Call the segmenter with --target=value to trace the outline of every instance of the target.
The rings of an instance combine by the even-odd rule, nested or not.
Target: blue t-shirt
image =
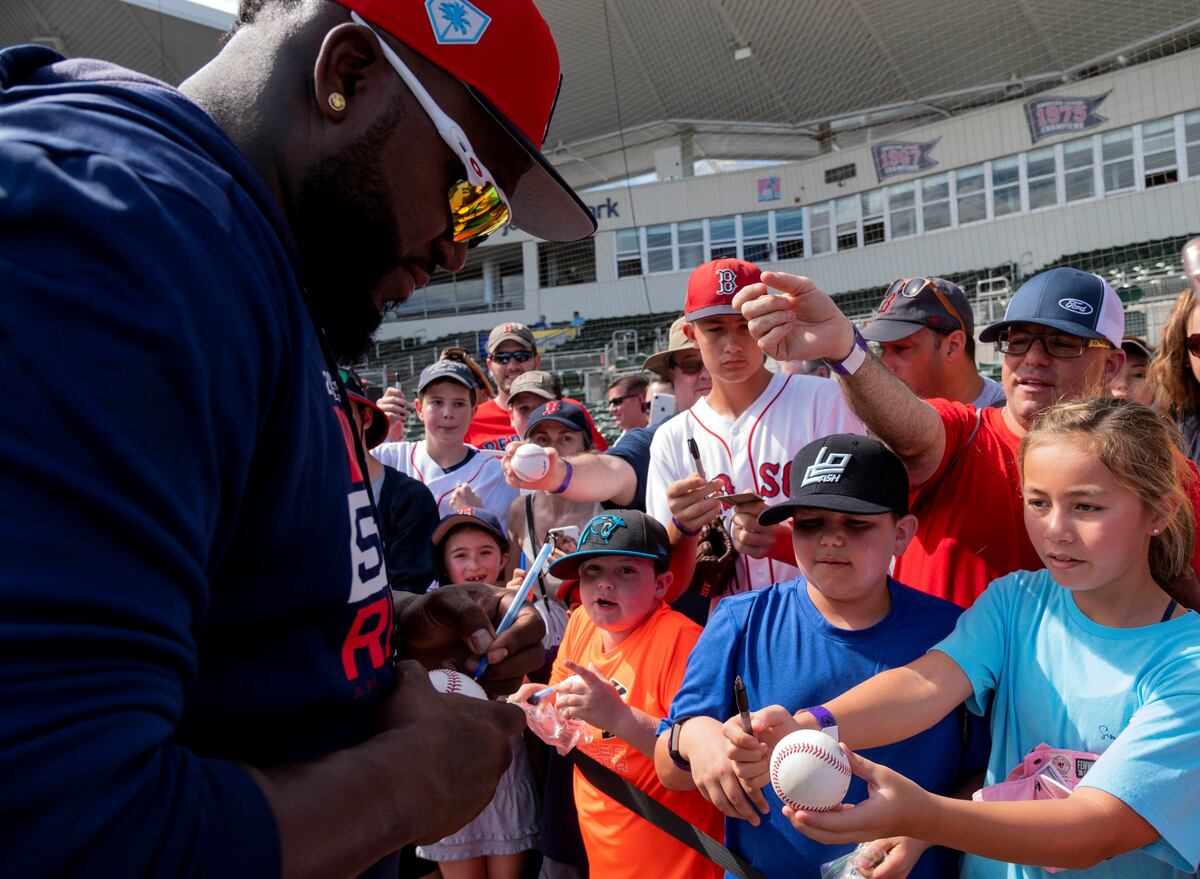
[[[650,449],[652,438],[660,425],[643,428],[634,428],[625,432],[615,444],[603,453],[625,460],[633,469],[637,480],[635,498],[629,508],[645,511],[645,500],[646,482],[650,459]]]
[[[684,681],[671,706],[670,716],[659,725],[660,736],[680,717],[709,716],[723,722],[736,713],[731,691],[735,674],[742,675],[752,709],[777,703],[792,711],[826,702],[879,672],[904,665],[919,657],[951,631],[962,609],[888,579],[892,607],[884,620],[864,630],[844,630],[828,623],[812,603],[803,577],[755,591],[726,597],[719,602],[690,657]],[[986,733],[981,724],[972,723],[964,736],[965,712],[957,711],[910,740],[862,752],[863,756],[899,771],[932,792],[952,795],[966,775],[981,770],[987,753]],[[782,815],[782,803],[769,785],[764,790],[771,813],[757,828],[742,820],[726,818],[726,844],[770,879],[817,879],[820,865],[852,850],[852,845],[821,845],[798,833]],[[948,879],[957,875],[958,853],[931,847],[909,874],[917,879]],[[853,803],[866,799],[865,783],[856,777],[852,781],[845,801]]]
[[[1061,877],[1086,876],[1090,879],[1166,879],[1195,871],[1200,860],[1200,615],[1192,613],[1153,626],[1119,630],[1097,624],[1080,611],[1071,592],[1055,583],[1048,571],[1018,572],[993,581],[959,621],[955,631],[935,648],[949,655],[969,677],[974,694],[967,706],[975,713],[990,707],[992,747],[986,783],[998,783],[1038,744],[1101,754],[1079,785],[1103,790],[1123,801],[1156,829],[1162,838],[1143,849],[1113,858],[1086,871],[1063,872]],[[1043,870],[966,856],[963,876],[975,879],[1043,879]]]
[[[0,873],[22,875],[270,877],[280,872],[279,834],[265,797],[236,761],[265,766],[309,759],[369,738],[390,682],[391,605],[380,542],[336,376],[301,293],[291,232],[264,181],[206,114],[170,86],[98,61],[66,61],[46,48],[26,46],[0,52],[0,377],[6,396],[0,411],[0,679]]]

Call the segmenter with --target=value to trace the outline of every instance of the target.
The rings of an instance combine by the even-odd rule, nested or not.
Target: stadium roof
[[[583,187],[636,175],[655,168],[655,149],[680,147],[684,158],[793,160],[975,107],[1057,86],[1097,73],[1200,45],[1200,18],[1193,0],[997,0],[949,3],[939,0],[537,0],[558,39],[565,83],[545,149],[574,186]],[[9,0],[0,6],[0,43],[44,42],[69,55],[101,57],[178,83],[215,53],[220,32],[231,21],[236,0]]]

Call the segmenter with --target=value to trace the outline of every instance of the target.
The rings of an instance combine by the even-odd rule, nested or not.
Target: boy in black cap
[[[732,820],[726,820],[726,844],[768,877],[819,876],[818,866],[845,854],[851,846],[825,846],[799,835],[782,815],[782,805],[773,790],[753,791],[748,801],[729,757],[734,736],[739,748],[759,749],[758,742],[744,732],[732,694],[734,676],[742,676],[751,709],[777,703],[794,712],[810,706],[817,717],[829,717],[821,702],[839,693],[842,682],[859,683],[882,669],[901,666],[917,658],[953,630],[961,608],[904,586],[888,576],[891,558],[903,552],[918,524],[908,509],[908,480],[902,461],[876,439],[843,433],[814,441],[799,451],[792,464],[790,498],[760,514],[763,525],[791,521],[793,549],[803,576],[753,592],[727,597],[717,605],[698,643],[668,717],[660,723],[655,763],[664,784],[674,789],[698,788]],[[873,760],[917,772],[942,793],[955,793],[969,769],[983,769],[988,748],[967,761],[958,717],[952,715],[918,736],[874,752]],[[878,841],[893,863],[904,858],[897,875],[912,867],[911,877],[956,877],[957,854],[909,839]],[[866,799],[865,783],[855,778],[845,800],[852,803]]]
[[[556,706],[566,718],[576,717],[594,726],[592,742],[579,748],[712,836],[720,838],[720,815],[694,791],[673,792],[660,785],[653,762],[656,727],[678,688],[701,628],[665,604],[663,598],[671,582],[669,539],[664,526],[641,511],[615,510],[593,517],[579,537],[577,551],[554,562],[548,572],[564,579],[578,578],[582,607],[570,616],[549,681],[556,689]],[[664,879],[719,876],[716,866],[600,792],[576,770],[574,793],[592,879],[638,879],[649,874]],[[514,700],[525,699],[540,686],[532,683],[518,691]]]
[[[375,501],[385,548],[388,578],[392,588],[419,594],[425,592],[435,579],[435,564],[431,540],[438,515],[432,495],[421,483],[396,469],[385,465],[368,452],[384,441],[389,430],[389,418],[367,395],[363,382],[353,369],[343,368],[339,371],[347,392],[367,467],[367,475]]]

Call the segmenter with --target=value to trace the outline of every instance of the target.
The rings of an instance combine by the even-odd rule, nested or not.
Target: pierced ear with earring
[[[346,99],[341,93],[333,92],[328,96],[328,104],[335,112],[342,112],[346,106]]]
[[[1151,532],[1153,536],[1157,536],[1161,534],[1161,529],[1157,528],[1153,528]]]

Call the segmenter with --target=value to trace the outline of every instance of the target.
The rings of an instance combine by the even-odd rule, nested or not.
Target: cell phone
[[[664,422],[677,413],[676,397],[672,394],[661,393],[654,393],[650,405],[649,425],[653,427]]]
[[[580,532],[579,527],[575,525],[570,525],[561,527],[549,529],[547,533],[548,539],[553,542],[556,547],[562,542],[559,538],[567,538],[577,546]]]

